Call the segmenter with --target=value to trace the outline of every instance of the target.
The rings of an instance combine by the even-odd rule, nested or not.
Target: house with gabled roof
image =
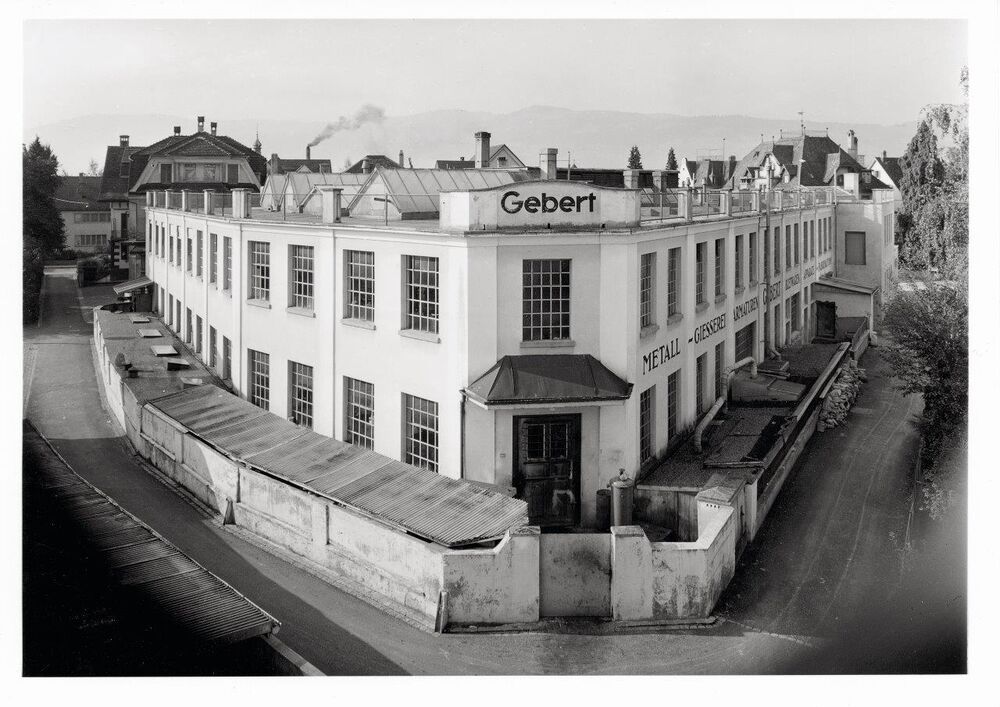
[[[436,160],[435,169],[461,170],[466,169],[526,169],[527,167],[507,144],[500,144],[494,147],[490,143],[491,133],[480,131],[475,134],[476,146],[473,159],[466,160],[464,156],[457,160]]]
[[[106,251],[110,240],[111,232],[111,217],[109,203],[100,199],[102,177],[81,175],[77,176],[61,176],[53,201],[63,220],[66,246],[79,252],[98,253]]]
[[[873,159],[868,166],[873,176],[893,189],[896,200],[902,201],[901,190],[902,174],[901,157],[888,157],[886,151],[883,150],[882,155]]]

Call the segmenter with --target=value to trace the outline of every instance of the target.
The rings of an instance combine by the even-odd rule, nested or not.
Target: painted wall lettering
[[[780,282],[778,282],[765,289],[763,298],[764,304],[767,304],[774,299],[780,296],[782,292],[782,286]]]
[[[586,195],[556,197],[543,192],[540,197],[532,196],[519,200],[520,193],[516,191],[508,191],[501,197],[501,206],[506,213],[513,214],[519,213],[522,209],[528,213],[552,213],[559,211],[566,213],[579,213],[583,212],[594,213],[596,194],[592,192]]]
[[[707,339],[718,332],[723,330],[725,327],[727,315],[724,313],[695,328],[692,339],[695,344]]]
[[[759,297],[755,297],[735,307],[733,311],[733,317],[734,323],[751,313],[757,310],[759,305]]]
[[[832,258],[828,257],[818,263],[820,264],[818,266],[821,271],[830,267],[832,263]]]
[[[806,268],[803,274],[806,279],[813,276],[816,271],[816,266],[811,266]]]
[[[785,288],[788,289],[800,283],[801,278],[799,274],[796,274],[791,277],[787,278],[785,282]]]
[[[643,356],[643,375],[657,368],[660,364],[670,360],[679,354],[680,350],[679,343],[679,339],[675,339],[667,344],[655,348]]]

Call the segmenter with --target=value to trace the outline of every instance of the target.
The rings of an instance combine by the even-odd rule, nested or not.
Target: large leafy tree
[[[630,150],[627,166],[628,169],[642,169],[641,155],[639,149],[636,145],[633,145]]]
[[[670,147],[668,151],[666,166],[666,170],[674,170],[678,169],[678,165],[675,154],[674,148]]]
[[[43,145],[37,136],[30,145],[24,146],[22,151],[23,163],[22,169],[23,191],[23,227],[25,242],[32,241],[47,254],[64,247],[64,234],[63,223],[59,212],[55,206],[54,198],[59,182],[57,158],[48,145]]]

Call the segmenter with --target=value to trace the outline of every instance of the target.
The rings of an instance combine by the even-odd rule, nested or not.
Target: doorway
[[[513,481],[519,499],[527,501],[529,524],[548,527],[573,526],[579,523],[580,499],[581,415],[514,416],[513,464]]]
[[[815,301],[816,311],[816,336],[820,338],[835,338],[836,332],[836,306],[834,302],[820,301]]]

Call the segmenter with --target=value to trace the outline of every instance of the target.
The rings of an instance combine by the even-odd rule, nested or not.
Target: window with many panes
[[[435,402],[404,393],[403,397],[404,419],[404,462],[436,472],[438,468],[438,406]]]
[[[406,255],[403,259],[405,275],[405,306],[404,329],[437,334],[439,325],[439,260],[435,257]]]
[[[699,416],[704,412],[705,398],[704,399],[707,358],[707,354],[703,354],[697,357],[696,362],[696,412]]]
[[[780,227],[775,226],[773,234],[773,240],[774,250],[773,254],[774,274],[775,276],[779,275],[781,271],[780,242]]]
[[[800,261],[799,238],[799,224],[793,224],[793,241],[794,259],[793,261],[795,265],[798,265]]]
[[[669,318],[677,313],[679,305],[679,281],[681,248],[671,248],[668,252],[667,295],[667,314]]]
[[[680,371],[675,371],[668,376],[667,385],[668,385],[667,396],[667,433],[671,443],[678,432],[679,390],[679,379]]]
[[[228,337],[223,337],[222,342],[222,378],[225,380],[231,380],[231,364],[232,360],[231,353],[231,342]]]
[[[715,393],[714,398],[716,399],[725,393],[726,387],[724,367],[725,357],[725,342],[721,342],[715,345]]]
[[[370,322],[374,322],[375,306],[375,256],[374,252],[347,250],[344,255],[344,276],[346,292],[344,302],[344,318]]]
[[[370,449],[374,447],[374,387],[372,383],[344,376],[344,397],[345,405],[344,428],[344,440],[349,443]]]
[[[290,306],[311,310],[314,306],[314,248],[310,246],[292,245],[289,248],[290,278]]]
[[[313,424],[313,367],[289,360],[288,386],[289,396],[289,419],[294,423],[311,429]]]
[[[740,234],[735,237],[735,252],[734,275],[734,286],[737,291],[744,287],[743,276],[744,248],[744,235]]]
[[[725,243],[725,239],[716,239],[714,245],[714,256],[715,270],[714,274],[715,296],[718,297],[725,294],[725,265],[724,261]]]
[[[218,265],[218,238],[217,234],[211,233],[209,235],[209,282],[213,284],[217,283]]]
[[[247,400],[253,404],[265,410],[269,410],[269,354],[248,349],[247,364]]]
[[[640,463],[644,463],[653,457],[653,406],[655,398],[655,386],[651,386],[640,394],[639,405],[639,439]]]
[[[173,235],[170,235],[169,240],[169,262],[172,266],[174,263],[174,239]]]
[[[651,327],[655,322],[655,315],[653,307],[654,299],[655,270],[656,258],[656,253],[641,254],[640,271],[640,290],[639,295],[640,327]]]
[[[196,315],[195,320],[196,325],[195,328],[195,352],[199,354],[202,353],[203,345],[203,321],[200,315]]]
[[[223,290],[228,292],[231,288],[232,266],[232,238],[227,236],[223,238]]]
[[[186,270],[189,274],[193,272],[193,238],[191,234],[191,229],[187,229],[186,246]]]
[[[748,280],[750,284],[756,283],[758,279],[757,268],[757,234],[754,232],[750,232],[748,240]]]
[[[571,261],[567,259],[547,260],[523,260],[522,269],[522,341],[533,341],[570,340],[570,283]]]
[[[203,233],[200,229],[196,233],[197,242],[196,243],[197,250],[196,251],[196,274],[199,278],[203,276],[204,244]]]
[[[792,264],[792,242],[791,225],[786,225],[785,230],[785,266],[786,270],[791,268]]]
[[[214,326],[209,326],[209,367],[215,370],[218,364],[217,331]]]
[[[193,338],[193,328],[192,324],[193,318],[193,314],[191,308],[186,308],[185,331],[185,342],[191,345]]]
[[[707,243],[703,242],[696,245],[696,304],[703,304],[706,300],[705,284],[706,272],[706,255]]]
[[[249,290],[248,295],[249,299],[267,301],[270,293],[270,259],[269,242],[248,241],[248,253],[249,275],[248,284]]]

